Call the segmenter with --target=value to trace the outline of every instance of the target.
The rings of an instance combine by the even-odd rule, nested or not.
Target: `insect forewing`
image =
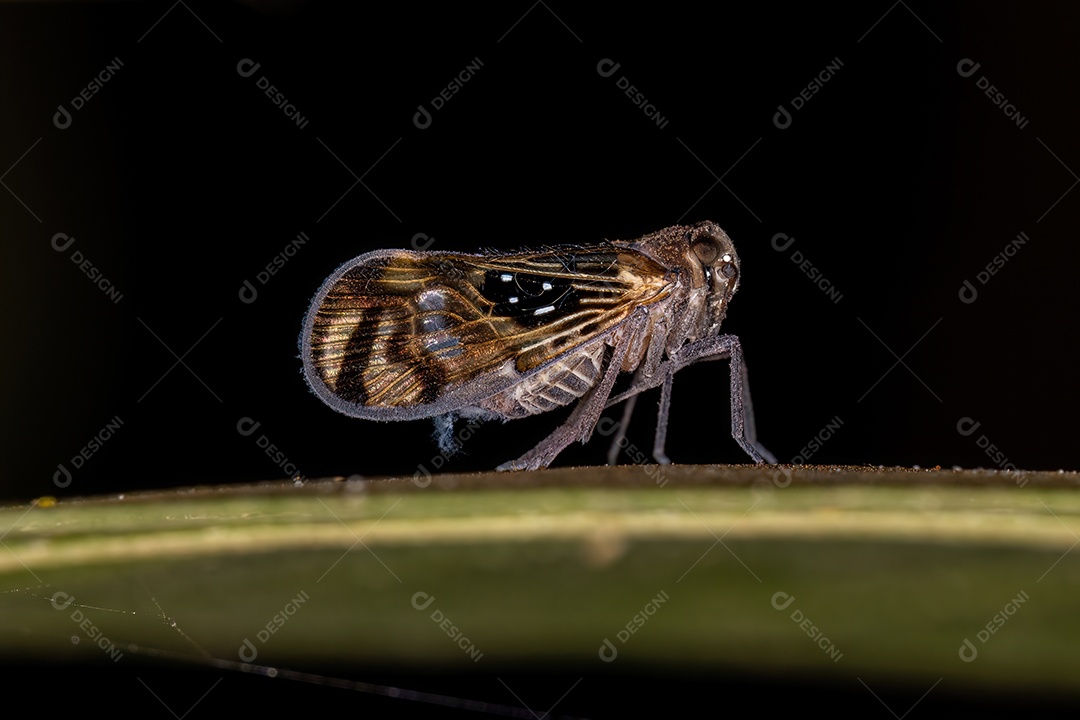
[[[379,251],[361,256],[340,267],[317,293],[308,312],[301,341],[305,377],[323,401],[345,414],[372,419],[401,420],[427,417],[456,411],[503,391],[552,362],[602,338],[639,307],[664,297],[672,282],[664,267],[633,250],[607,244],[583,248],[559,248],[540,252],[500,255]]]

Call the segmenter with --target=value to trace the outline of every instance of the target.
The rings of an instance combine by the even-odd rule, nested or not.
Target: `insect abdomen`
[[[484,408],[495,412],[508,420],[542,413],[569,404],[584,395],[598,380],[604,355],[605,345],[598,343],[554,363],[483,403]]]

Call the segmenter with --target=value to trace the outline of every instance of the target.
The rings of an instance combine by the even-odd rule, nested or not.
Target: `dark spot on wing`
[[[488,270],[479,289],[480,293],[494,304],[493,312],[497,315],[513,318],[528,328],[551,322],[555,318],[577,309],[579,302],[578,294],[568,279],[528,273]]]

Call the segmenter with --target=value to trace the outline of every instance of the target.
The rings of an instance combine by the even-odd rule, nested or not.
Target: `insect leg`
[[[746,368],[739,340],[735,335],[721,335],[697,341],[683,347],[674,358],[663,362],[651,376],[637,377],[628,389],[608,402],[608,406],[637,395],[659,385],[663,386],[654,447],[654,456],[658,462],[663,462],[667,420],[670,407],[670,394],[674,375],[678,370],[700,361],[730,359],[730,372],[732,436],[756,463],[776,463],[775,457],[757,440],[755,424]]]
[[[669,370],[664,369],[664,378],[662,386],[660,403],[658,412],[654,443],[653,455],[658,464],[670,464],[671,462],[665,451],[667,429],[674,373],[674,369]]]
[[[741,390],[740,394],[744,433],[743,436],[749,444],[757,450],[765,461],[770,464],[776,464],[778,459],[758,441],[756,433],[756,426],[747,375],[747,370],[740,353],[741,379]],[[735,409],[733,405],[733,434],[734,432],[734,417]]]
[[[662,360],[668,331],[666,327],[653,326],[644,360],[638,367],[629,384],[630,391],[620,394],[617,398],[608,400],[605,409],[625,399],[626,403],[622,419],[617,426],[617,432],[608,453],[608,465],[615,465],[617,456],[625,438],[640,390],[633,390],[638,387],[654,387],[655,383],[647,385],[641,381],[661,372]],[[663,452],[663,441],[659,439],[660,445],[658,461],[662,464],[670,464]],[[641,345],[635,344],[630,351],[631,356],[637,355]],[[664,436],[666,434],[666,409],[663,413]],[[637,338],[644,342],[644,333]],[[670,378],[666,382],[670,385]],[[670,386],[667,390],[670,395]],[[662,462],[659,457],[663,457]]]
[[[680,353],[675,370],[701,360],[709,360],[729,358],[732,435],[742,448],[758,463],[776,463],[775,457],[757,440],[755,424],[745,362],[738,337],[734,335],[721,335],[693,343],[684,347]]]
[[[644,376],[640,373],[636,374],[629,388],[618,396],[608,401],[607,408],[625,399],[628,406],[615,441],[609,451],[609,464],[615,464],[614,459],[620,439],[624,436],[629,419],[629,414],[640,393],[662,384],[661,398],[658,413],[653,455],[658,464],[670,464],[670,458],[666,455],[665,448],[672,386],[675,371],[684,366],[672,361],[668,361],[660,364],[651,377]]]
[[[584,443],[589,439],[610,394],[634,335],[640,328],[632,325],[624,332],[616,336],[609,360],[600,381],[583,396],[565,422],[550,435],[535,447],[516,460],[499,465],[498,470],[533,470],[547,467],[557,455],[571,443],[578,440]]]
[[[627,428],[633,412],[638,396],[634,395],[627,399],[622,418],[617,425],[617,430],[608,452],[607,461],[607,465],[616,465],[620,446],[625,437]]]

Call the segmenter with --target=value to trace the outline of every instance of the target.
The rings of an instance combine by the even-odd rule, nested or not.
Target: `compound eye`
[[[723,264],[720,269],[720,273],[726,278],[730,279],[736,276],[737,270],[730,255],[726,255],[722,258]]]
[[[720,251],[718,244],[714,239],[708,236],[703,236],[694,241],[691,249],[698,260],[705,264],[710,265],[714,263],[718,256]]]

